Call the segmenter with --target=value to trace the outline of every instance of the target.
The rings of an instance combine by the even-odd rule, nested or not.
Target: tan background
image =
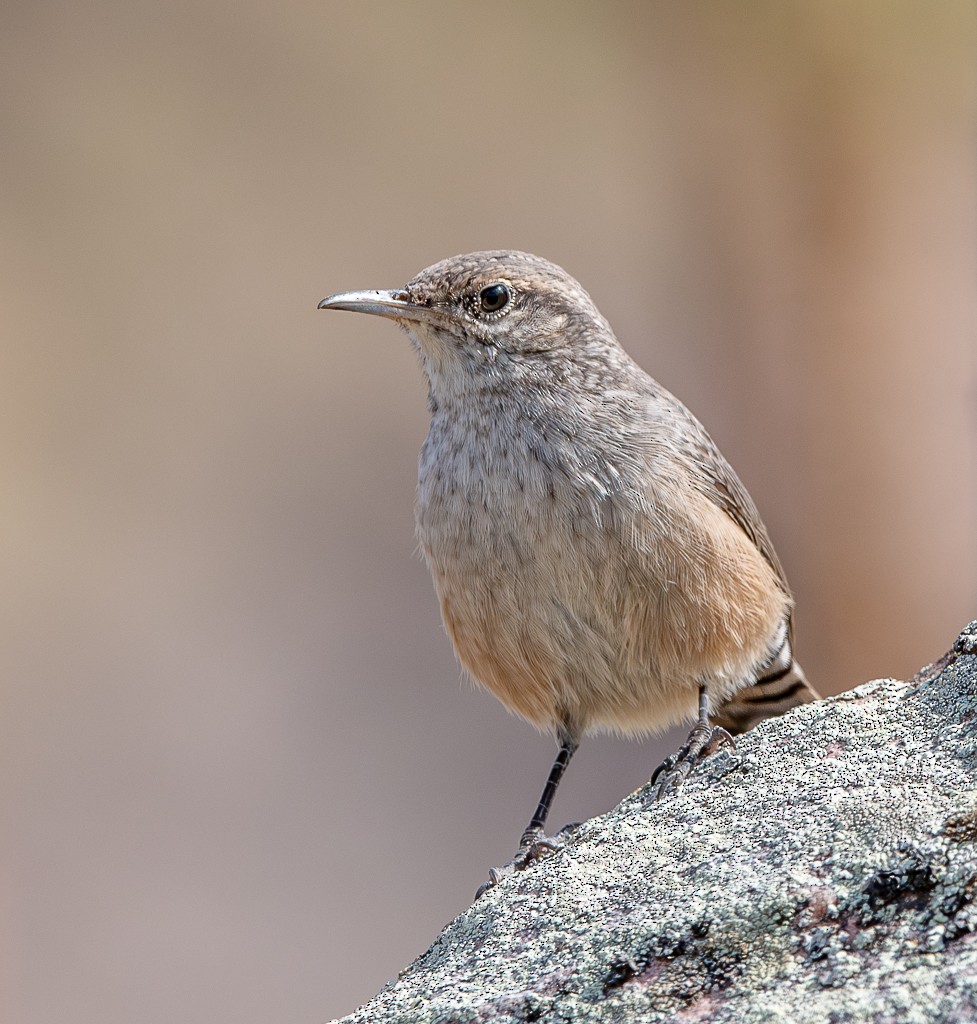
[[[425,430],[424,387],[406,341],[389,323],[315,311],[322,294],[352,288],[397,286],[436,258],[482,247],[522,247],[556,260],[584,282],[633,354],[704,419],[756,497],[798,593],[797,650],[813,681],[831,691],[883,674],[905,675],[939,654],[977,608],[977,382],[974,157],[977,29],[971,2],[517,3],[21,1],[0,14],[0,554],[5,582],[0,605],[0,1018],[13,1024],[317,1021],[354,1007],[432,940],[441,924],[464,908],[488,865],[505,860],[539,792],[553,746],[460,681],[411,532],[415,455]],[[583,747],[554,810],[557,823],[602,812],[644,779],[675,737],[639,745],[598,739]]]

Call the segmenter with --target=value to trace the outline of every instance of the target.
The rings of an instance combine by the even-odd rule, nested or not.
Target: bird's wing
[[[687,483],[706,497],[738,525],[773,569],[785,593],[791,596],[785,573],[755,504],[737,475],[700,422],[679,399],[652,378],[640,371],[648,396],[653,428],[650,435],[659,451],[665,453],[658,461],[666,467],[683,466],[687,468]]]
[[[695,470],[691,475],[691,484],[726,513],[747,535],[776,573],[785,593],[791,594],[782,566],[754,502],[734,471],[700,423],[683,408],[687,422],[679,433],[690,464]]]

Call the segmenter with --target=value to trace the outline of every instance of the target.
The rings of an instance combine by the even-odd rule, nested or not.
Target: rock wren
[[[356,311],[390,318],[405,329],[419,354],[429,389],[430,430],[420,453],[416,512],[417,532],[438,593],[443,620],[462,666],[508,708],[558,738],[560,750],[513,864],[518,869],[555,845],[541,834],[556,788],[582,734],[603,730],[639,736],[687,719],[696,723],[684,747],[658,772],[657,795],[674,788],[716,743],[817,696],[791,654],[792,599],[785,575],[752,499],[697,419],[627,355],[586,291],[559,266],[517,251],[491,251],[453,257],[423,270],[401,290],[351,292],[324,298],[318,308]]]

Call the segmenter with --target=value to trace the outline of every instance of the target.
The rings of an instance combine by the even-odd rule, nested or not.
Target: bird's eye
[[[510,300],[510,293],[507,285],[497,283],[484,287],[479,293],[479,303],[482,311],[488,313],[494,313],[503,309]]]

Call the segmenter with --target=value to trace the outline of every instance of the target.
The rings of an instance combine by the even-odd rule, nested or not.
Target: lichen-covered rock
[[[610,813],[583,825],[565,849],[497,886],[444,929],[433,946],[346,1022],[607,1021],[812,1022],[977,1022],[977,621],[945,657],[909,682],[881,680],[766,722],[700,766],[682,789],[648,808],[641,790]]]

